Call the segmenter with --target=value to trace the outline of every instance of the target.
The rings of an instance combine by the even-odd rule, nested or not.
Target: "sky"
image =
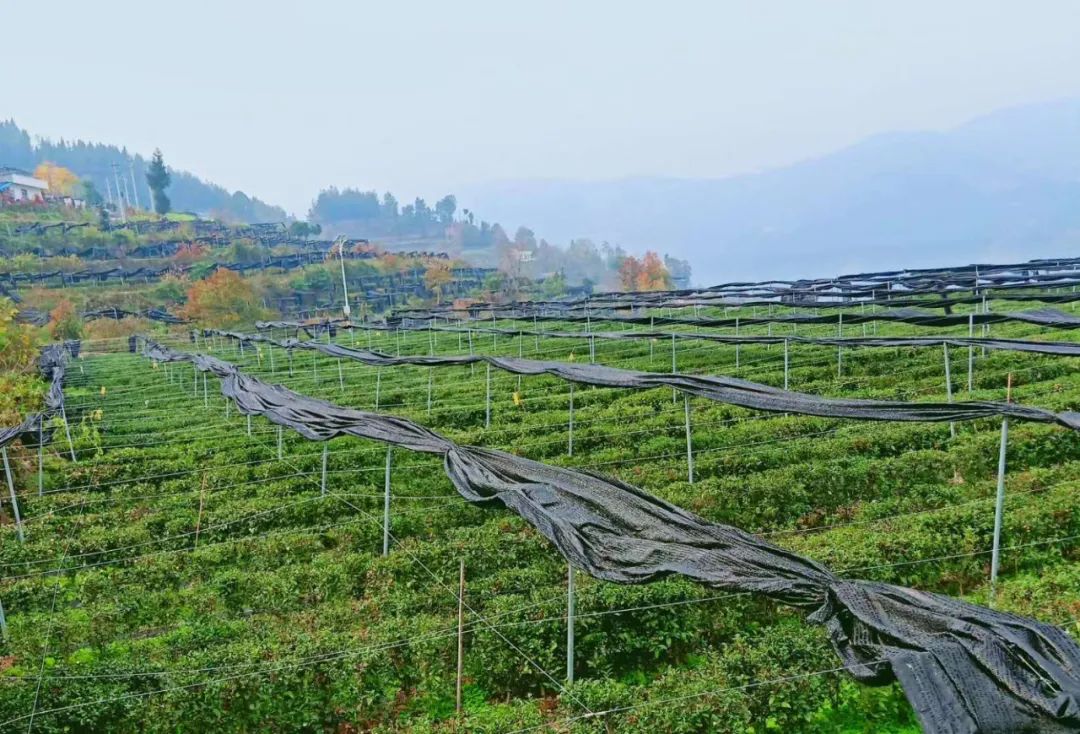
[[[26,60],[21,74],[7,69],[0,80],[0,118],[11,118],[35,135],[116,143],[145,155],[160,146],[169,164],[303,215],[319,190],[329,185],[393,191],[403,201],[420,195],[432,200],[466,183],[523,178],[607,179],[634,176],[720,177],[773,167],[831,151],[882,131],[947,128],[994,109],[1080,93],[1080,46],[1075,39],[1080,10],[1072,0],[1014,2],[833,0],[760,2],[596,0],[521,2],[394,2],[201,0],[173,3],[117,0],[36,2],[0,0],[5,58]]]

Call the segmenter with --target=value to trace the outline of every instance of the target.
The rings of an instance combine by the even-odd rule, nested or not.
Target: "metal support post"
[[[328,444],[324,440],[323,444],[323,448],[321,460],[321,492],[322,496],[325,496],[327,492],[327,470],[328,448]]]
[[[1003,520],[1003,514],[1005,495],[1006,452],[1008,436],[1008,418],[1004,417],[1002,421],[999,455],[994,522],[990,582],[988,603],[991,607],[994,602],[997,578],[1000,566],[1000,545]],[[1012,374],[1008,375],[1007,394],[1007,402],[1011,402]]]
[[[389,552],[390,536],[391,478],[392,456],[392,445],[387,445],[384,481],[384,506],[383,529],[383,555],[387,556]]]
[[[685,425],[686,441],[688,480],[690,484],[694,484],[694,460],[693,456],[690,411],[690,396],[684,393],[684,403]]]
[[[575,622],[575,572],[573,566],[568,564],[567,609],[567,667],[566,678],[568,684],[573,684],[574,680],[574,656],[575,636],[574,632]]]
[[[21,543],[25,541],[22,523],[19,508],[8,457],[7,446],[0,448],[2,456],[5,475],[11,501],[18,539]]]
[[[571,383],[569,394],[569,412],[568,435],[568,456],[573,456],[574,413],[574,387]]]

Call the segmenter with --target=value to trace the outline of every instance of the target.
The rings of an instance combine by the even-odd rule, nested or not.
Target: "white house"
[[[17,202],[39,200],[43,200],[48,189],[48,185],[46,181],[34,177],[28,172],[20,169],[8,167],[0,167],[0,198]]]

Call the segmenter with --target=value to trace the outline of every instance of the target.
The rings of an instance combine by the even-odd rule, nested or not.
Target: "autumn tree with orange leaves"
[[[662,259],[654,251],[647,251],[642,260],[640,273],[638,277],[638,291],[654,291],[671,289],[671,277]]]
[[[657,291],[671,288],[671,277],[661,258],[654,251],[647,251],[641,260],[631,256],[625,257],[620,264],[618,273],[621,287],[625,291]]]
[[[82,337],[83,323],[81,317],[70,300],[64,298],[50,312],[50,322],[49,327],[52,337],[59,340],[66,339],[77,339]]]
[[[43,162],[34,169],[34,177],[43,180],[48,184],[49,193],[70,196],[74,194],[76,185],[80,182],[78,177],[68,169],[50,162]]]
[[[443,298],[443,288],[452,281],[452,269],[450,263],[445,261],[435,261],[428,264],[424,277],[425,286],[430,290],[435,293],[437,302],[441,302]]]
[[[174,262],[180,265],[189,265],[194,263],[203,258],[207,252],[207,248],[201,244],[192,242],[194,243],[184,243],[179,246],[173,257]]]
[[[626,256],[622,261],[619,266],[618,272],[620,285],[623,291],[636,291],[638,282],[642,267],[641,262],[635,256]]]
[[[247,325],[267,317],[267,310],[262,307],[258,293],[250,281],[243,278],[235,272],[227,269],[219,269],[209,277],[193,284],[187,294],[187,303],[181,311],[183,316],[203,326],[228,327]]]

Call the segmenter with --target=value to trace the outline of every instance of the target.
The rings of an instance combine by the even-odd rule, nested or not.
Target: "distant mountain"
[[[822,157],[765,172],[716,179],[635,178],[611,181],[526,180],[474,185],[460,191],[459,200],[505,223],[528,222],[555,242],[581,237],[616,242],[631,249],[651,248],[691,260],[697,285],[743,278],[816,276],[872,269],[925,266],[1074,253],[1080,245],[1080,99],[1069,99],[993,112],[949,131],[883,134]]]
[[[35,144],[28,133],[11,121],[0,121],[0,166],[12,166],[31,170],[41,162],[48,161],[68,168],[82,178],[90,178],[104,197],[108,185],[114,185],[113,164],[119,165],[120,186],[132,186],[132,164],[134,168],[134,181],[138,188],[137,200],[145,207],[149,207],[149,192],[146,186],[145,172],[148,161],[141,156],[129,154],[126,149],[97,143],[41,140]],[[285,220],[289,217],[284,210],[238,191],[231,193],[223,187],[203,181],[191,173],[170,169],[172,180],[168,193],[174,209],[212,215],[247,223]]]

